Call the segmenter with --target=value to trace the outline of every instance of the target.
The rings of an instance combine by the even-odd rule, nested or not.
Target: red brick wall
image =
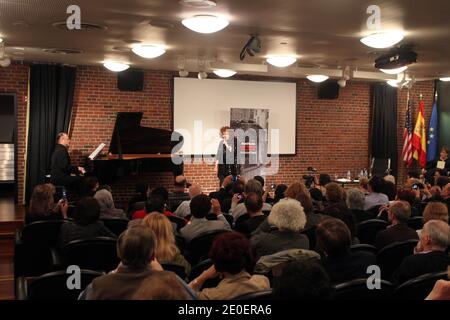
[[[18,191],[19,203],[22,203],[23,198],[24,173],[26,137],[26,119],[27,101],[26,103],[28,88],[28,71],[29,69],[27,65],[13,64],[6,68],[0,68],[0,93],[15,93],[17,97],[18,127],[18,183],[19,189]]]

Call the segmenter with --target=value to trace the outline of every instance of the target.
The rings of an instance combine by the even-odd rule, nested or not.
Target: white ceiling
[[[402,43],[412,43],[418,55],[418,63],[410,67],[410,73],[420,78],[450,75],[450,0],[397,0],[393,1],[349,0],[217,0],[217,7],[210,9],[197,9],[180,4],[177,0],[0,0],[0,37],[4,38],[9,56],[15,60],[68,63],[79,65],[100,65],[103,61],[113,59],[130,63],[134,67],[148,69],[177,70],[177,62],[180,56],[186,57],[188,71],[198,71],[198,59],[228,63],[240,63],[239,54],[251,33],[258,33],[262,41],[262,52],[254,57],[246,57],[243,63],[262,64],[266,55],[283,53],[296,54],[299,58],[297,65],[301,67],[341,68],[347,66],[356,67],[360,70],[376,71],[373,65],[378,53],[360,43],[361,36],[369,33],[366,26],[367,8],[371,3],[381,6],[381,25],[383,29],[403,29],[407,35]],[[201,13],[221,15],[230,19],[230,25],[222,31],[212,34],[199,34],[185,28],[180,21],[184,18]],[[81,7],[81,21],[108,26],[107,31],[72,31],[59,29],[51,25],[55,22],[64,21],[68,16],[66,10],[67,6],[75,3]],[[135,40],[145,44],[161,44],[167,47],[167,54],[152,60],[147,60],[134,55],[130,50]],[[84,50],[82,54],[68,54],[64,55],[44,52],[43,48],[63,48]],[[292,68],[280,69],[270,66],[266,75],[294,77]],[[172,28],[151,27],[149,21],[164,21],[172,24]]]

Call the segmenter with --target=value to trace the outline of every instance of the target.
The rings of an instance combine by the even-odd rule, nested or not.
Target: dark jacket
[[[400,242],[409,240],[414,239],[418,239],[418,234],[414,229],[410,228],[405,224],[398,224],[393,226],[388,227],[386,230],[380,231],[377,235],[375,239],[375,247],[379,250],[395,242]]]
[[[78,173],[78,167],[70,165],[71,160],[67,149],[64,145],[56,144],[55,148],[51,157],[51,182],[56,185],[60,185],[59,181],[63,178],[72,174]]]
[[[442,251],[434,251],[429,253],[417,254],[406,257],[398,268],[394,273],[391,281],[395,284],[400,284],[416,277],[429,273],[435,272],[446,271],[450,262],[448,254]]]
[[[29,224],[33,222],[40,221],[59,220],[65,219],[64,218],[60,211],[56,212],[51,211],[45,214],[39,214],[27,213],[25,216],[25,224]]]
[[[261,223],[267,219],[267,216],[263,215],[255,216],[256,217],[251,217],[247,214],[244,215],[240,217],[239,217],[235,223],[235,231],[239,232],[247,236],[248,237],[250,237],[251,233],[256,230]]]
[[[309,241],[307,237],[299,232],[275,230],[269,233],[262,232],[256,235],[252,236],[251,240],[252,248],[255,254],[255,262],[262,256],[274,254],[278,252],[290,249],[309,249]]]
[[[87,239],[95,237],[111,237],[116,238],[116,235],[109,230],[101,221],[97,221],[91,224],[84,226],[72,221],[62,224],[60,232],[59,239],[60,248],[69,242],[74,240],[78,240]]]

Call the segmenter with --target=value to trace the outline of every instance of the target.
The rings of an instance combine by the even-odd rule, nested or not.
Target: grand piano
[[[168,130],[154,128],[144,127],[140,125],[143,114],[142,112],[118,112],[112,137],[111,138],[108,155],[98,157],[93,161],[93,174],[96,175],[101,183],[111,184],[119,177],[131,175],[139,175],[144,172],[172,172],[174,176],[183,174],[183,167],[182,156],[177,153],[181,149],[183,142],[183,138],[179,133]]]

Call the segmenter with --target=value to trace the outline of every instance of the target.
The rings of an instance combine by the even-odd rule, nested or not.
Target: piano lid
[[[119,112],[117,115],[113,133],[110,144],[109,152],[113,154],[170,154],[178,152],[181,148],[183,144],[183,137],[177,132],[169,130],[155,128],[143,127],[140,124],[143,116],[143,112]],[[175,141],[172,141],[172,133],[173,135]]]

